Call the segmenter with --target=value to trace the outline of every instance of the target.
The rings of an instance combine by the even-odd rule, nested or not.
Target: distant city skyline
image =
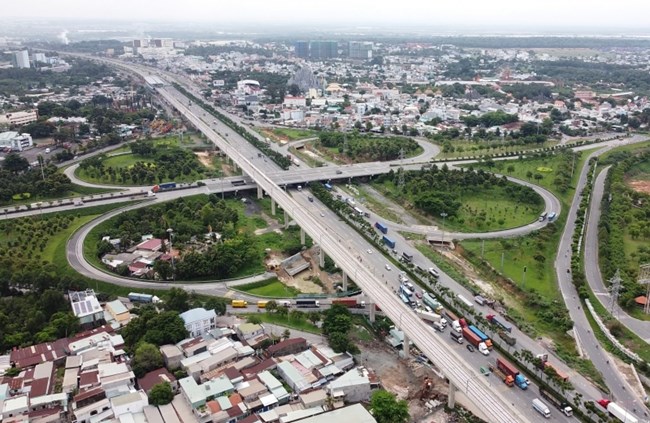
[[[105,3],[83,0],[24,0],[3,5],[3,20],[15,19],[116,20],[124,22],[211,22],[230,26],[260,23],[271,27],[290,24],[289,28],[320,24],[324,29],[339,25],[364,27],[377,31],[382,27],[402,27],[439,28],[451,33],[456,28],[469,28],[481,32],[508,33],[516,32],[527,33],[556,31],[564,33],[580,33],[586,30],[592,33],[639,32],[648,27],[647,18],[650,14],[650,3],[646,0],[623,0],[613,3],[597,2],[586,0],[548,0],[544,2],[527,2],[507,0],[493,0],[489,2],[477,0],[467,0],[401,3],[392,1],[370,0],[311,2],[307,5],[302,1],[288,0],[273,2],[266,0],[247,0],[237,3],[227,3],[216,0],[185,0],[181,2],[169,0],[115,0]]]

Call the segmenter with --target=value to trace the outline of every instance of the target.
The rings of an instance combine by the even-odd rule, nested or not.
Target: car
[[[322,212],[320,212],[320,216],[323,217],[326,215]]]
[[[341,174],[344,173],[340,170],[336,170],[336,174]]]
[[[385,268],[387,271],[391,271],[392,269],[392,268],[389,264],[385,264]]]
[[[491,372],[490,371],[489,369],[483,366],[481,366],[480,369],[480,371],[483,375],[488,376],[489,376]]]
[[[367,252],[368,254],[372,254],[372,249],[368,249]]]
[[[475,351],[475,349],[471,344],[467,344],[466,348],[467,348],[468,351],[473,352]]]
[[[418,292],[415,293],[417,294],[415,294],[417,298],[421,299],[422,297],[422,293]]]

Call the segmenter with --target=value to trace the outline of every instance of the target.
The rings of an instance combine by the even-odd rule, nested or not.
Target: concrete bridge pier
[[[455,409],[455,398],[456,388],[454,384],[450,381],[449,384],[448,398],[448,402],[447,406],[451,409]]]
[[[284,211],[284,228],[287,229],[288,229],[290,221],[290,217],[287,211],[285,209]]]
[[[271,200],[271,207],[272,215],[275,216],[276,214],[276,202],[272,197]]]
[[[322,246],[320,246],[319,263],[320,267],[323,268],[324,268],[325,264],[325,254],[324,250]]]
[[[304,229],[301,228],[300,231],[300,239],[301,245],[305,246],[305,238],[306,238]]]
[[[263,189],[259,186],[257,188],[257,198],[262,200],[264,193]]]
[[[373,323],[375,322],[376,314],[376,308],[374,303],[371,302],[368,304],[369,308],[369,321]]]
[[[343,290],[344,292],[348,291],[348,277],[347,273],[343,272],[342,285]]]
[[[404,331],[403,334],[403,350],[402,352],[403,358],[408,359],[410,356],[410,341],[406,333]],[[398,329],[402,330],[402,327]]]

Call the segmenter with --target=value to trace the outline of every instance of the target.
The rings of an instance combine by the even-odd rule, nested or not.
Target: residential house
[[[191,337],[195,337],[203,335],[216,327],[216,314],[215,310],[207,310],[203,308],[195,308],[180,314],[180,317],[184,320],[185,326]]]

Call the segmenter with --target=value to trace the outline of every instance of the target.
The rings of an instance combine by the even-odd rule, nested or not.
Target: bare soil
[[[214,166],[212,162],[212,154],[209,152],[195,152],[195,154],[200,162],[203,166],[209,169],[214,169]]]
[[[646,180],[631,180],[627,182],[628,184],[634,191],[642,193],[649,194],[650,196],[650,181]]]

